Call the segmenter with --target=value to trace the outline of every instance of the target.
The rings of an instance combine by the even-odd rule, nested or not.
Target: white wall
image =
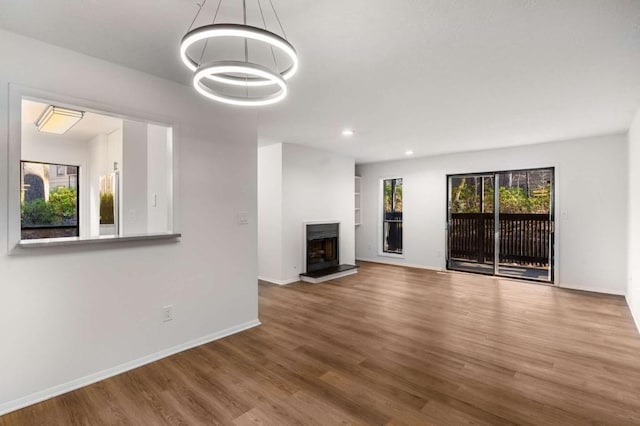
[[[119,171],[122,169],[123,155],[123,123],[121,123],[121,127],[110,133],[107,137],[107,150],[105,158],[103,160],[103,167],[101,173],[103,175],[114,172],[115,168],[115,163],[118,163],[117,167]]]
[[[273,201],[268,201],[268,190],[277,193],[277,181],[281,179],[281,193],[282,198],[281,211],[282,234],[281,250],[277,249],[277,239],[272,243],[268,233],[266,222],[260,225],[259,235],[260,253],[260,277],[276,283],[288,283],[298,281],[300,273],[304,272],[306,261],[303,256],[304,244],[304,222],[340,221],[340,241],[339,254],[341,264],[355,264],[354,215],[354,162],[352,158],[325,151],[293,144],[275,144],[259,149],[260,176],[269,179],[268,184],[261,183],[259,187],[260,209],[260,218],[269,215],[277,215],[277,206],[273,207]],[[281,157],[281,172],[275,166],[279,153]],[[272,216],[268,221],[277,225],[278,219]],[[266,275],[277,273],[279,265],[280,271],[278,276]],[[274,256],[273,251],[280,254]]]
[[[258,273],[259,278],[273,282],[280,281],[282,276],[282,228],[283,224],[282,209],[282,144],[278,143],[259,148],[258,153]]]
[[[621,134],[519,147],[360,165],[356,171],[362,178],[362,202],[363,224],[356,230],[356,258],[361,259],[440,269],[445,269],[446,174],[556,166],[556,215],[557,219],[556,282],[564,286],[624,295],[626,287],[627,253],[626,249],[627,185],[627,149],[626,136]],[[378,256],[378,245],[381,240],[378,232],[379,212],[379,180],[386,177],[403,177],[404,215],[404,260]]]
[[[306,260],[303,256],[305,240],[303,223],[307,222],[340,221],[340,240],[339,255],[341,264],[355,264],[354,208],[354,186],[355,164],[352,158],[325,151],[293,144],[283,144],[283,179],[283,208],[282,279],[286,281],[297,279],[299,274],[306,269]]]
[[[108,140],[106,134],[100,134],[88,141],[87,145],[89,152],[89,205],[90,235],[95,236],[100,235],[100,176],[104,174],[104,163],[106,163],[107,153],[107,146]],[[86,198],[86,193],[83,192],[83,199]]]
[[[90,205],[89,209],[90,231],[90,236],[97,236],[101,235],[100,214],[100,177],[108,175],[114,171],[114,162],[118,162],[119,168],[122,163],[122,121],[117,129],[108,134],[102,134],[98,135],[88,142],[89,156],[89,201]],[[87,192],[85,192],[85,199]]]
[[[153,233],[165,232],[170,229],[169,220],[169,202],[171,198],[171,175],[170,171],[171,151],[171,147],[168,138],[169,129],[163,126],[151,125],[150,123],[147,127],[147,181],[148,203],[147,212],[148,216],[147,225],[147,232]]]
[[[117,203],[118,217],[116,219],[117,223],[115,229],[111,228],[106,228],[106,234],[113,234],[117,233],[122,235],[122,226],[124,215],[124,203],[122,202],[123,186],[122,171],[123,173],[123,156],[124,150],[123,146],[124,130],[124,121],[123,121],[120,128],[109,134],[107,138],[107,159],[104,170],[102,174],[106,175],[116,171],[117,170],[118,191],[117,196],[118,201]]]
[[[110,245],[65,247],[24,250],[8,255],[8,185],[0,184],[0,300],[4,301],[0,314],[0,413],[170,353],[182,347],[208,340],[257,324],[256,171],[257,140],[255,111],[219,106],[199,97],[191,88],[14,34],[0,31],[0,57],[5,58],[0,69],[0,130],[0,178],[6,184],[8,177],[9,82],[103,105],[112,109],[138,112],[147,117],[165,117],[164,121],[177,124],[179,189],[176,214],[177,230],[184,234],[179,242],[151,243],[115,243]],[[174,305],[174,321],[165,323],[161,322],[161,307]],[[238,225],[237,211],[249,212],[249,225]],[[13,114],[10,121],[14,127],[17,120]]]
[[[147,232],[147,211],[148,199],[147,182],[148,176],[147,171],[148,163],[147,148],[148,144],[147,123],[125,120],[123,124],[123,141],[122,146],[123,152],[120,178],[122,190],[121,197],[123,213],[121,217],[121,235],[143,234]]]
[[[629,211],[628,215],[629,221],[629,255],[628,260],[629,270],[627,296],[627,301],[640,332],[640,110],[636,115],[629,132],[629,150],[628,154],[629,168],[629,190],[628,194],[629,202]]]

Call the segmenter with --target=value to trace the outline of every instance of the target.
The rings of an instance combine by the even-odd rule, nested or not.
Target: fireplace
[[[325,224],[306,224],[306,269],[307,273],[333,267],[339,266],[339,223],[327,223]]]

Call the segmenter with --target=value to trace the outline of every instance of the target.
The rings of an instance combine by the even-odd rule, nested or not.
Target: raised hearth
[[[336,266],[323,269],[318,271],[314,271],[300,274],[302,281],[313,283],[318,283],[346,276],[357,273],[358,266],[354,265],[348,265],[344,264]]]

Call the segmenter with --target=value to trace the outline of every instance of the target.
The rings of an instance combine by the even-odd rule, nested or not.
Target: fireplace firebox
[[[339,239],[340,233],[340,224],[336,222],[330,223],[305,223],[305,241],[306,271],[300,274],[300,280],[311,283],[319,283],[357,273],[357,265],[340,264],[340,255],[339,251],[340,243]]]
[[[339,223],[331,223],[329,224],[307,224],[306,235],[307,252],[306,267],[307,272],[317,271],[328,268],[339,266]]]

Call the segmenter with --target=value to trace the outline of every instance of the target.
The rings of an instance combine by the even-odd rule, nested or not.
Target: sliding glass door
[[[447,269],[521,278],[540,281],[553,282],[553,232],[554,168],[545,168],[476,174],[452,175],[448,177]]]
[[[494,203],[493,199],[494,187],[494,176],[490,174],[480,175],[473,175],[458,175],[449,177],[449,190],[448,263],[448,268],[464,271],[490,274],[494,274],[494,246],[493,242],[494,226]]]

